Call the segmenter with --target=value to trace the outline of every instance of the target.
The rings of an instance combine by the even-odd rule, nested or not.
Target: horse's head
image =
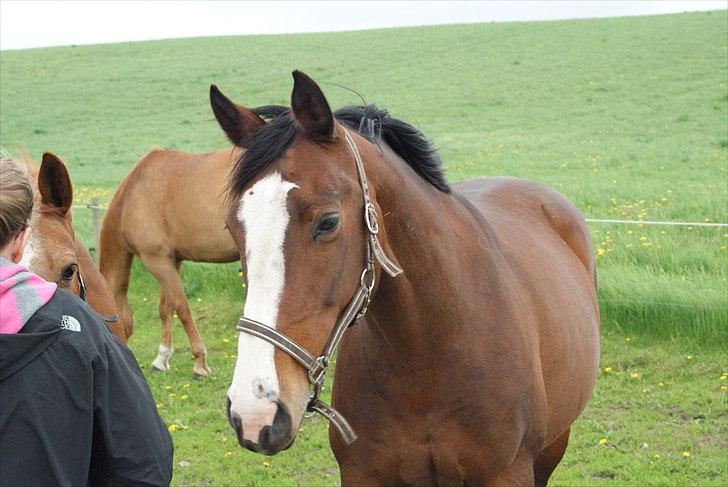
[[[72,224],[71,211],[73,196],[72,184],[65,164],[54,154],[46,152],[43,156],[40,168],[36,173],[29,162],[30,174],[37,179],[37,191],[30,236],[21,263],[49,282],[56,282],[59,288],[67,290],[87,301],[102,316],[111,319],[116,313],[116,305],[105,281],[91,259],[87,250],[76,237]],[[112,323],[110,328],[122,341],[126,341],[126,335]]]
[[[315,357],[320,357],[334,328],[358,291],[362,280],[372,282],[374,270],[363,276],[369,256],[364,214],[363,192],[345,128],[337,123],[320,88],[304,74],[294,71],[294,85],[290,111],[282,112],[267,123],[249,109],[234,104],[213,86],[210,95],[215,116],[231,141],[246,150],[231,175],[230,188],[231,205],[227,217],[227,225],[239,250],[247,282],[247,295],[243,315],[284,335]],[[236,368],[228,393],[230,422],[237,431],[240,445],[254,451],[273,454],[289,446],[295,437],[309,401],[309,373],[291,355],[250,333],[239,333]],[[358,144],[362,159],[381,157],[376,147],[352,132],[350,142]],[[378,215],[382,214],[376,202],[376,188],[369,186],[369,197]],[[378,235],[383,247],[387,247],[383,227]]]

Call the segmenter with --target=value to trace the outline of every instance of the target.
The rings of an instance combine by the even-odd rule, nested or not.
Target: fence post
[[[98,262],[99,249],[100,229],[100,201],[98,197],[94,197],[91,199],[91,203],[90,207],[92,211],[92,222],[93,236],[94,250],[93,255],[94,261]]]

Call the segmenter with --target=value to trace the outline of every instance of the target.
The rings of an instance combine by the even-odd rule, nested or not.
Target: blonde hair
[[[23,230],[29,226],[33,210],[34,194],[33,187],[24,166],[18,163],[0,151],[0,247],[4,247]]]

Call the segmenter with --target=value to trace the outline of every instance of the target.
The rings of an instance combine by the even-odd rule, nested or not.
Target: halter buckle
[[[373,235],[377,235],[379,231],[378,224],[378,217],[375,206],[369,201],[367,200],[364,213],[366,226],[369,233]]]
[[[310,383],[314,385],[315,392],[316,396],[320,390],[320,387],[323,383],[323,379],[330,360],[326,357],[322,356],[317,358],[314,367],[308,370],[308,376]]]

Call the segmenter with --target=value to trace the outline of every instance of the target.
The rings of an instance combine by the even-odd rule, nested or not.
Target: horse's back
[[[468,199],[491,223],[505,215],[523,219],[524,224],[528,224],[535,228],[542,227],[547,231],[555,230],[590,273],[596,279],[595,263],[590,235],[584,219],[578,210],[569,200],[552,188],[533,181],[507,177],[492,177],[467,180],[455,184],[455,189]]]
[[[238,253],[224,226],[225,190],[226,179],[236,153],[231,150],[202,154],[195,154],[172,150],[152,150],[138,162],[123,181],[110,205],[108,217],[117,219],[125,239],[136,253],[174,252],[179,260],[193,260],[219,262],[235,260]]]
[[[590,235],[583,218],[573,204],[556,191],[538,183],[512,178],[486,178],[466,181],[454,185],[454,189],[465,197],[482,214],[499,252],[509,269],[512,294],[531,306],[518,306],[513,326],[522,326],[521,333],[538,352],[540,372],[536,381],[542,383],[548,407],[546,431],[546,442],[557,438],[580,413],[590,396],[596,376],[599,353],[599,313],[596,298],[596,272]]]

